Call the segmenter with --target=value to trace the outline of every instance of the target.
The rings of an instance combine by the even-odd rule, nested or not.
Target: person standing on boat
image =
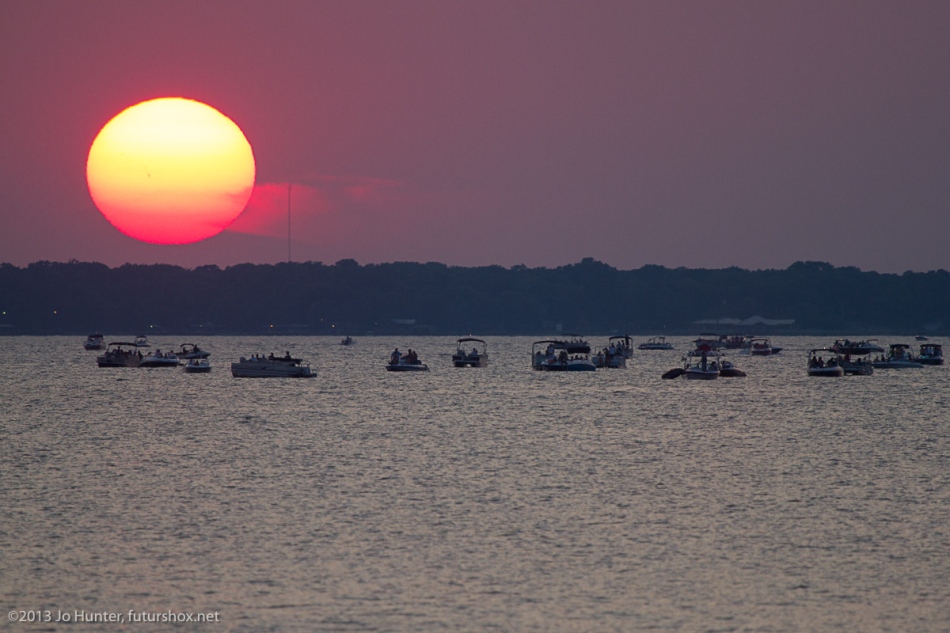
[[[390,363],[394,365],[396,365],[399,363],[401,355],[398,349],[399,348],[395,348],[393,353],[391,354],[391,358]]]

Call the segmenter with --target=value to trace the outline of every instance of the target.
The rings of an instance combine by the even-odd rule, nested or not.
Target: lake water
[[[6,612],[40,611],[40,619],[117,614],[124,620],[113,624],[11,623],[4,613],[2,631],[127,630],[314,631],[950,631],[950,366],[876,372],[872,377],[807,378],[806,350],[833,340],[789,337],[772,339],[786,350],[774,357],[732,356],[748,377],[707,382],[659,379],[662,372],[678,365],[682,352],[635,352],[627,369],[565,374],[530,370],[531,338],[488,337],[491,365],[482,369],[451,368],[452,337],[365,337],[349,348],[325,337],[219,337],[196,341],[212,352],[213,373],[193,376],[176,369],[100,369],[77,337],[2,337],[5,361],[0,368],[0,599]],[[233,379],[227,364],[243,354],[287,351],[310,361],[318,376],[311,379]],[[394,346],[415,348],[431,372],[391,374],[382,367]],[[139,614],[216,614],[216,623],[131,623],[130,611]],[[153,345],[177,348],[185,339],[155,338]],[[880,342],[913,342],[881,335]],[[686,337],[671,340],[682,351]]]

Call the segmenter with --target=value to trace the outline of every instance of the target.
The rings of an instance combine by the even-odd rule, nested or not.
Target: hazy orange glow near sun
[[[139,103],[119,113],[102,128],[91,146],[87,162],[87,180],[91,196],[99,210],[122,233],[142,241],[161,244],[185,244],[209,238],[223,231],[245,208],[254,186],[255,164],[251,146],[238,126],[227,117],[208,105],[184,98],[160,98]]]

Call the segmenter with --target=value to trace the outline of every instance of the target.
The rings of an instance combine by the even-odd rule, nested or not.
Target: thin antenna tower
[[[288,254],[287,260],[289,264],[291,261],[291,195],[292,183],[288,182],[287,215],[288,213],[288,240],[287,242]]]

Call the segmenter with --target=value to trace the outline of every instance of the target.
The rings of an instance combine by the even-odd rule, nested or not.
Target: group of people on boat
[[[609,348],[605,348],[604,351],[605,354],[611,356],[618,354],[625,354],[629,348],[627,346],[625,342],[621,340],[622,341],[616,342],[612,341],[609,346]]]
[[[818,367],[834,367],[839,365],[838,358],[833,356],[826,361],[820,356],[814,357],[814,356],[809,359],[809,367],[813,368]]]
[[[277,356],[272,352],[268,355],[260,354],[254,354],[247,360],[255,362],[291,361],[294,360],[288,350],[283,357]]]
[[[410,348],[407,351],[404,355],[396,347],[391,355],[390,364],[394,365],[403,364],[416,365],[420,364],[417,353]]]
[[[106,356],[113,357],[120,357],[124,358],[137,356],[140,360],[144,357],[140,350],[133,350],[121,348],[115,348],[106,352]]]

